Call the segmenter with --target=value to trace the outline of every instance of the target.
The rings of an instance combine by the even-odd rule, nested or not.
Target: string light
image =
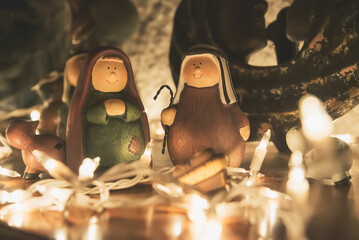
[[[303,204],[307,201],[308,197],[309,189],[309,184],[305,177],[305,169],[303,165],[303,156],[301,152],[299,151],[294,151],[291,156],[290,161],[290,167],[289,176],[287,184],[287,192],[294,200],[298,204]]]
[[[316,97],[312,95],[303,96],[299,102],[299,108],[302,125],[302,129],[304,134],[309,140],[313,141],[318,142],[330,136],[332,129],[332,120],[330,116],[326,112],[322,102]]]
[[[35,109],[30,112],[30,117],[32,121],[38,121],[40,118],[41,114],[39,110]]]
[[[0,175],[11,177],[22,177],[20,176],[22,175],[17,172],[13,170],[7,169],[0,166]]]
[[[96,170],[100,163],[100,157],[97,157],[93,159],[87,158],[85,158],[79,168],[79,177],[78,177],[80,181],[85,181],[90,179],[93,178],[95,170]]]
[[[250,169],[249,172],[251,175],[254,175],[259,172],[260,168],[261,168],[262,164],[267,152],[267,145],[271,136],[271,133],[269,128],[265,133],[261,140],[259,144],[259,146],[257,146],[253,155],[251,163],[249,169]]]
[[[0,146],[0,159],[6,158],[7,157],[11,155],[12,154],[12,150],[10,146],[7,144],[7,140],[5,139],[1,133],[0,134],[0,144],[1,142],[2,146]]]

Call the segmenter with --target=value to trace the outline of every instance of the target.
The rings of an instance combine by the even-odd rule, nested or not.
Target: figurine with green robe
[[[121,50],[107,47],[95,51],[87,57],[82,67],[72,101],[69,110],[67,126],[66,143],[68,147],[67,152],[67,163],[70,168],[77,171],[82,161],[86,157],[94,158],[98,156],[101,158],[100,169],[105,169],[115,165],[121,162],[128,162],[140,159],[150,138],[149,133],[148,121],[142,103],[135,86],[131,64],[129,59]]]

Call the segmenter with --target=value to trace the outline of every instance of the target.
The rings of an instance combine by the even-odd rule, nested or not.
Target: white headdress
[[[210,51],[206,52],[204,52],[196,54],[187,55],[183,58],[179,80],[179,81],[175,97],[174,98],[173,104],[177,104],[179,102],[181,93],[182,93],[184,87],[184,83],[183,74],[182,75],[185,60],[187,57],[191,57],[196,55],[205,54],[209,54],[213,55],[216,60],[215,61],[220,70],[220,77],[218,87],[219,87],[220,97],[223,104],[231,104],[237,102],[237,100],[233,86],[230,71],[228,62],[224,57],[216,55]]]

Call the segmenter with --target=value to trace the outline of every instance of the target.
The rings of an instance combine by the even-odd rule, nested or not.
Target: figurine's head
[[[66,61],[65,72],[64,74],[67,81],[71,86],[76,86],[77,81],[79,76],[80,70],[85,58],[88,55],[85,53],[81,53],[83,54],[78,54],[73,56],[69,59]]]
[[[182,75],[185,83],[190,86],[198,88],[211,87],[218,83],[220,78],[220,72],[218,60],[211,54],[200,54],[198,55],[192,55],[187,57],[183,60],[182,67]]]
[[[127,83],[127,72],[123,62],[120,58],[114,57],[103,57],[98,60],[93,68],[92,73],[92,82],[94,89],[103,92],[119,92],[124,89]]]
[[[173,103],[175,104],[179,102],[180,95],[183,89],[185,84],[192,87],[199,88],[204,88],[211,87],[218,85],[221,100],[223,104],[231,104],[237,101],[232,84],[231,74],[226,56],[217,48],[213,46],[205,44],[200,44],[194,46],[187,51],[183,59],[181,66],[180,78],[175,98]]]
[[[23,150],[24,149],[32,142],[32,138],[36,135],[36,129],[39,123],[38,121],[29,122],[21,120],[18,120],[11,122],[6,131],[6,137],[10,144],[16,148]]]
[[[267,43],[264,14],[266,13],[269,4],[263,0],[226,0],[224,1],[218,1],[219,5],[217,9],[212,9],[213,12],[217,12],[218,15],[216,29],[217,37],[219,41],[219,45],[222,45],[227,54],[232,60],[236,60],[241,57],[246,57],[251,53],[265,47]]]
[[[83,145],[86,132],[84,125],[84,115],[89,104],[96,103],[101,97],[101,101],[108,99],[125,99],[133,104],[142,111],[141,118],[141,123],[146,139],[149,139],[149,135],[147,117],[144,111],[143,105],[135,85],[131,63],[127,55],[119,49],[108,47],[100,47],[89,53],[82,65],[81,69],[73,97],[69,106],[66,135],[66,150],[67,154],[66,159],[68,166],[73,170],[77,171],[85,155]]]
[[[316,34],[321,26],[320,22],[323,22],[330,12],[330,8],[332,7],[333,0],[319,0],[315,1],[307,0],[294,0],[291,6],[288,8],[287,15],[286,32],[288,39],[295,42],[298,41],[303,41],[312,36],[308,36],[312,32]],[[311,29],[314,27],[316,29]]]

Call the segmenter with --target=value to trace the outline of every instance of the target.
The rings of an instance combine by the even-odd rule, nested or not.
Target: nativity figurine
[[[17,120],[10,123],[6,130],[6,137],[9,143],[14,147],[18,149],[22,150],[22,157],[24,162],[26,166],[25,171],[23,177],[26,179],[34,179],[38,178],[40,173],[46,172],[46,170],[39,161],[38,161],[33,153],[34,150],[38,150],[45,153],[54,159],[65,163],[65,142],[60,138],[54,135],[48,134],[43,134],[37,135],[36,132],[39,122],[37,121],[29,122],[21,120]]]
[[[131,64],[129,59],[125,53],[118,49],[109,47],[103,47],[93,51],[85,60],[82,66],[73,97],[69,107],[66,136],[67,152],[67,165],[72,169],[77,172],[82,160],[87,157],[91,158],[100,157],[101,161],[99,171],[104,170],[122,162],[128,162],[141,159],[139,158],[144,152],[146,145],[150,139],[148,121],[144,108],[135,85]]]
[[[244,155],[245,147],[245,142],[249,137],[250,133],[249,126],[249,121],[238,105],[236,96],[232,86],[231,77],[227,60],[223,53],[211,46],[207,45],[202,45],[191,48],[185,56],[182,62],[179,85],[174,99],[173,106],[163,110],[161,114],[161,120],[163,125],[168,128],[168,148],[169,154],[174,165],[180,164],[184,164],[197,154],[202,152],[208,148],[212,148],[216,154],[222,153],[229,156],[228,166],[237,167],[241,164]]]

